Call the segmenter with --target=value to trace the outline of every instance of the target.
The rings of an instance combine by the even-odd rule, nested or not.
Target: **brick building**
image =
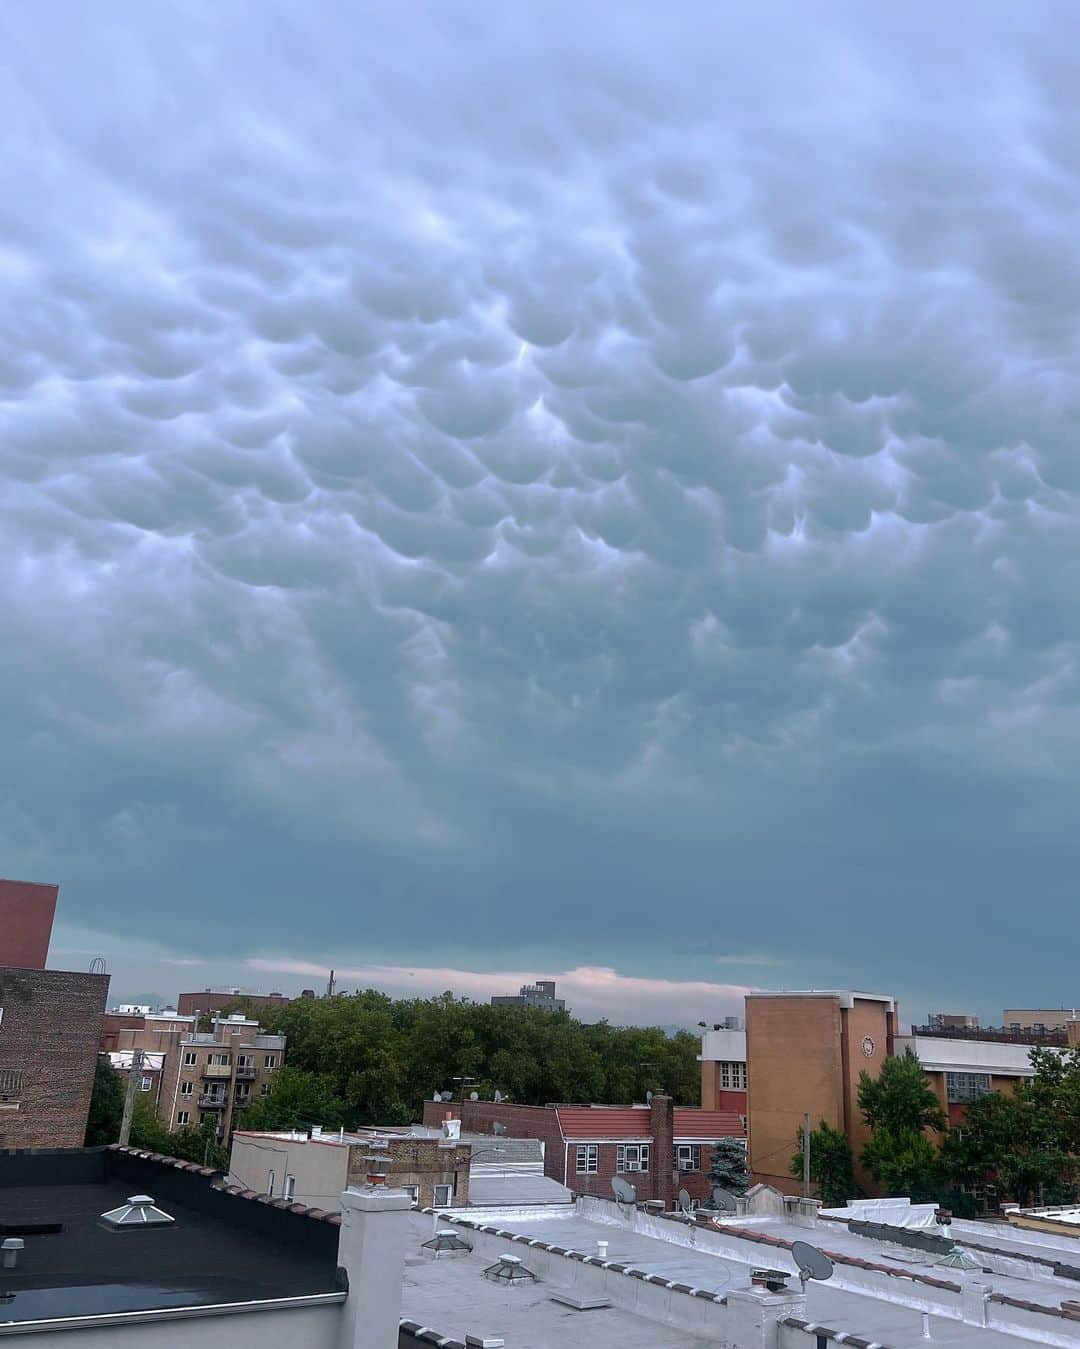
[[[469,1132],[489,1135],[502,1133],[511,1138],[537,1138],[544,1144],[545,1174],[575,1192],[610,1197],[612,1177],[620,1176],[633,1186],[639,1200],[661,1200],[670,1208],[679,1190],[684,1189],[698,1202],[709,1198],[711,1189],[708,1177],[713,1143],[724,1138],[745,1139],[745,1127],[738,1113],[675,1107],[669,1096],[654,1096],[650,1104],[629,1106],[567,1105],[528,1106],[501,1102],[424,1102],[424,1124],[437,1127],[449,1113]]]
[[[42,970],[46,965],[59,889],[58,885],[0,879],[0,966]]]
[[[57,1147],[82,1147],[97,1060],[100,1021],[108,995],[109,975],[6,967],[0,969],[0,1148]]]
[[[179,1014],[186,1016],[209,1014],[218,1015],[242,1002],[253,1009],[271,1009],[287,1005],[292,999],[279,992],[264,994],[247,992],[239,988],[207,989],[200,992],[179,993],[176,1010]]]
[[[196,1127],[210,1117],[217,1122],[219,1137],[228,1137],[238,1113],[254,1100],[271,1092],[275,1072],[284,1064],[285,1036],[264,1033],[258,1022],[238,1014],[215,1018],[211,1032],[197,1032],[196,1017],[162,1014],[142,1018],[143,1026],[116,1030],[116,1048],[109,1054],[120,1072],[130,1071],[130,1052],[139,1050],[162,1057],[162,1065],[153,1088],[159,1117],[169,1130],[187,1126]]]
[[[747,1061],[746,1030],[734,1023],[737,1018],[728,1018],[728,1024],[716,1023],[710,1028],[705,1026],[701,1039],[701,1109],[731,1111],[745,1117],[747,1111]]]
[[[253,1192],[329,1209],[336,1207],[336,1199],[347,1186],[366,1186],[374,1163],[387,1186],[408,1191],[418,1206],[445,1208],[468,1205],[471,1145],[436,1129],[418,1132],[374,1129],[351,1131],[235,1131],[232,1142],[229,1181]]]

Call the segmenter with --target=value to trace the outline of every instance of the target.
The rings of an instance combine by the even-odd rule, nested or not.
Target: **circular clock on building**
[[[868,1058],[873,1056],[875,1049],[875,1041],[869,1036],[865,1036],[862,1041],[862,1053]]]

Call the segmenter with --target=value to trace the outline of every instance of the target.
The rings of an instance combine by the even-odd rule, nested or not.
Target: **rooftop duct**
[[[128,1198],[126,1203],[101,1215],[98,1224],[109,1230],[118,1231],[143,1230],[149,1227],[167,1226],[173,1224],[175,1219],[156,1206],[152,1197],[147,1195],[136,1195]]]
[[[531,1284],[537,1282],[537,1276],[523,1265],[520,1257],[509,1254],[503,1254],[496,1263],[486,1268],[483,1272],[485,1278],[502,1284],[519,1285]]]
[[[934,1263],[938,1267],[949,1268],[963,1270],[982,1270],[982,1263],[959,1246],[953,1246],[951,1250]]]

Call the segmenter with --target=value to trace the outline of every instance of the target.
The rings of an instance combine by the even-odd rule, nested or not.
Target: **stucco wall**
[[[340,1195],[347,1182],[350,1147],[317,1141],[294,1141],[236,1133],[233,1138],[230,1160],[229,1181],[259,1193],[267,1193],[268,1171],[274,1170],[274,1195],[283,1196],[286,1174],[295,1176],[294,1202],[333,1211],[339,1208]]]

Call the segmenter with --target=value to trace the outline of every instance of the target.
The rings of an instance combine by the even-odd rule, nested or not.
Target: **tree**
[[[886,1059],[878,1078],[873,1079],[864,1070],[860,1075],[858,1090],[858,1105],[871,1132],[883,1130],[897,1137],[909,1131],[920,1132],[926,1129],[945,1131],[947,1122],[937,1097],[929,1086],[919,1059],[910,1049],[904,1055]]]
[[[830,1127],[823,1119],[810,1137],[810,1179],[817,1186],[822,1205],[827,1208],[842,1207],[851,1199],[859,1196],[860,1191],[854,1179],[852,1150],[845,1134]],[[797,1150],[792,1159],[791,1174],[800,1179],[804,1174],[803,1138],[801,1129],[797,1134]]]
[[[268,1096],[257,1099],[241,1113],[238,1127],[254,1130],[292,1129],[317,1124],[333,1127],[344,1123],[343,1105],[334,1093],[333,1082],[329,1077],[303,1071],[287,1064],[276,1073],[272,1091]]]
[[[709,1175],[710,1184],[722,1188],[735,1195],[741,1195],[747,1190],[750,1180],[746,1148],[741,1140],[726,1138],[717,1141],[713,1147]]]
[[[100,1054],[97,1061],[85,1136],[85,1147],[97,1146],[115,1143],[119,1137],[124,1103],[125,1085],[123,1080],[113,1067],[107,1055]]]
[[[873,1135],[861,1154],[861,1162],[875,1178],[887,1195],[907,1195],[915,1204],[937,1199],[940,1191],[940,1172],[938,1152],[924,1133],[908,1128],[895,1133],[882,1126]]]
[[[953,1129],[942,1148],[942,1168],[955,1184],[970,1187],[991,1183],[1023,1205],[1038,1201],[1068,1203],[1071,1188],[1067,1179],[1071,1163],[1052,1115],[1047,1112],[1039,1090],[1030,1090],[1021,1082],[1013,1092],[988,1092],[969,1103],[962,1126]]]

